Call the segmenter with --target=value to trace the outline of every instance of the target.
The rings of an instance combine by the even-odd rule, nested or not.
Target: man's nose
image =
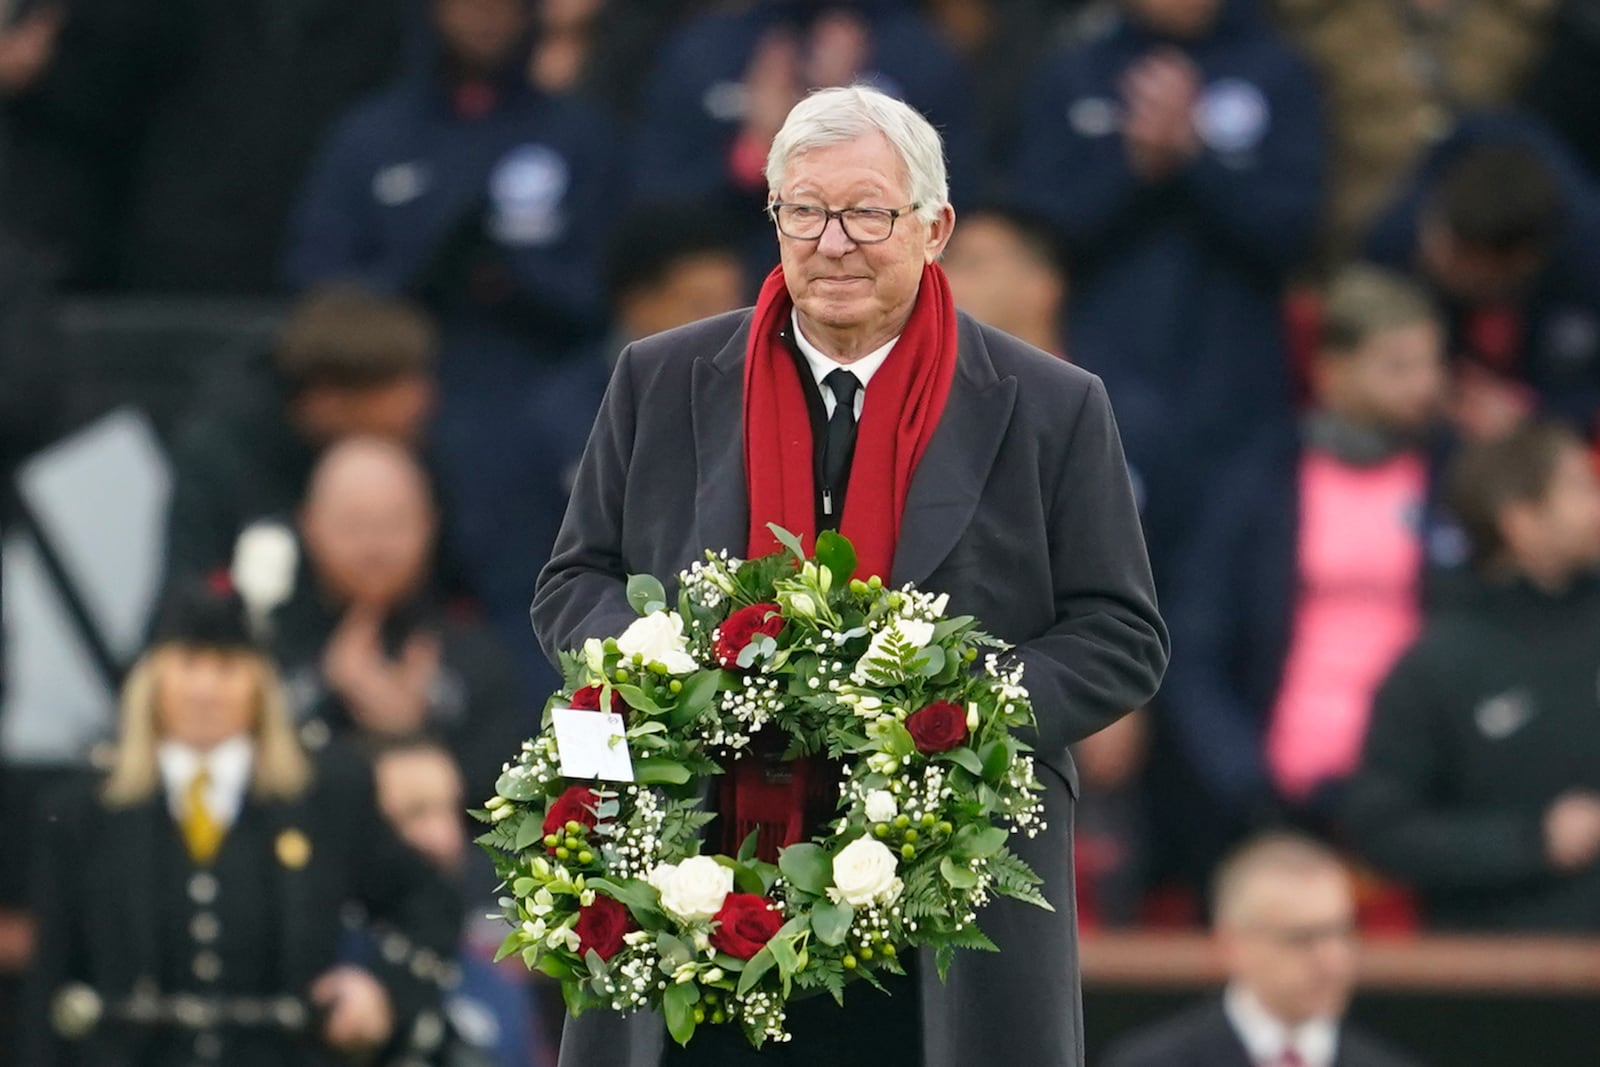
[[[825,255],[837,257],[847,254],[857,246],[851,239],[845,229],[842,218],[835,217],[828,219],[818,241],[818,251]]]

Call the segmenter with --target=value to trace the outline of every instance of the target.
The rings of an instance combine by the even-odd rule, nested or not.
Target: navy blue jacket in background
[[[1164,598],[1175,650],[1160,705],[1187,762],[1208,794],[1241,813],[1270,799],[1271,789],[1264,756],[1265,738],[1289,653],[1299,589],[1300,469],[1305,450],[1300,441],[1272,435],[1246,450],[1219,479],[1196,523]],[[1432,594],[1442,574],[1462,564],[1465,550],[1459,532],[1443,512],[1439,497],[1439,476],[1447,449],[1443,441],[1433,450],[1432,477],[1425,514],[1416,517],[1424,548],[1425,595]]]
[[[966,72],[957,57],[918,13],[896,0],[862,0],[836,4],[766,2],[746,11],[708,14],[688,23],[662,46],[659,61],[647,87],[635,147],[634,178],[637,198],[650,202],[692,201],[720,206],[748,220],[753,240],[763,241],[750,255],[760,260],[762,273],[778,261],[776,243],[761,213],[767,190],[740,190],[730,177],[729,156],[744,119],[742,83],[750,60],[765,33],[786,26],[799,27],[829,6],[854,12],[868,24],[872,47],[861,79],[913,106],[939,129],[945,145],[952,198],[957,204],[979,193],[981,144],[974,125]]]
[[[603,113],[577,100],[541,94],[528,85],[519,60],[497,84],[498,99],[487,115],[474,119],[458,115],[436,61],[431,56],[414,77],[354,108],[331,133],[305,186],[292,226],[286,261],[287,278],[297,289],[339,278],[356,278],[384,292],[422,298],[449,329],[463,326],[515,335],[521,345],[546,358],[596,336],[605,323],[598,262],[607,231],[623,197],[620,138]]]
[[[1522,331],[1514,346],[1522,354],[1514,373],[1537,392],[1546,413],[1569,420],[1586,431],[1595,429],[1595,417],[1600,411],[1600,193],[1568,148],[1545,126],[1532,118],[1513,114],[1485,114],[1466,119],[1422,160],[1408,184],[1391,206],[1380,215],[1369,236],[1367,251],[1372,261],[1411,272],[1416,266],[1419,224],[1428,190],[1440,172],[1471,147],[1487,143],[1520,143],[1536,151],[1555,176],[1566,200],[1565,219],[1545,270],[1538,276],[1522,307]],[[1473,308],[1437,293],[1447,312],[1451,354],[1462,355],[1468,350],[1467,326]]]
[[[1288,424],[1292,409],[1290,365],[1284,349],[1281,306],[1285,277],[1310,247],[1321,204],[1325,151],[1317,88],[1311,72],[1272,32],[1249,0],[1225,0],[1218,21],[1206,39],[1180,43],[1160,40],[1121,16],[1097,38],[1061,54],[1044,67],[1033,91],[1011,174],[1013,200],[1054,223],[1068,251],[1073,281],[1068,323],[1071,358],[1102,377],[1114,402],[1131,464],[1148,485],[1147,515],[1174,507],[1227,451],[1247,443],[1268,423]],[[1204,86],[1197,116],[1204,146],[1198,157],[1161,185],[1146,185],[1130,170],[1122,131],[1120,82],[1135,61],[1161,46],[1179,47],[1201,69]]]

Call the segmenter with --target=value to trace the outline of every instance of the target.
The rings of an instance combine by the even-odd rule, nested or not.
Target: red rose
[[[755,956],[783,926],[784,920],[766,898],[752,894],[732,893],[726,897],[721,908],[713,918],[718,925],[710,937],[710,944],[720,951],[737,958],[747,960]]]
[[[582,956],[592,949],[604,960],[608,960],[623,948],[625,935],[634,927],[631,914],[626,906],[612,898],[597,893],[592,905],[581,908],[574,929],[579,939],[578,953]]]
[[[568,703],[571,708],[579,710],[600,710],[600,705],[602,690],[599,685],[589,685],[575,691]],[[620,693],[614,690],[611,694],[611,711],[619,713],[625,713],[627,706]]]
[[[968,736],[965,710],[956,704],[944,701],[939,701],[928,705],[907,718],[904,724],[912,736],[918,751],[925,755],[939,753],[953,749],[965,742]]]
[[[776,637],[782,630],[784,621],[779,613],[781,608],[776,603],[761,603],[738,610],[721,623],[716,632],[714,640],[714,652],[719,663],[726,668],[736,668],[739,656],[757,635]]]
[[[542,829],[546,835],[563,833],[566,822],[575,821],[591,829],[598,821],[593,809],[599,805],[599,798],[592,790],[584,786],[571,786],[550,804]]]

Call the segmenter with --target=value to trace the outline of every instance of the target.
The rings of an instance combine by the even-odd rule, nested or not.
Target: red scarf
[[[857,576],[889,579],[903,511],[913,474],[935,431],[953,380],[958,345],[956,313],[946,276],[936,264],[925,266],[916,303],[901,335],[866,391],[840,528],[858,553]],[[780,266],[770,274],[763,286],[752,316],[744,379],[744,454],[750,509],[748,556],[754,558],[780,549],[767,524],[772,522],[798,535],[808,552],[814,543],[816,495],[812,430],[805,393],[794,362],[777,335],[788,323],[793,307]]]
[[[915,306],[897,342],[870,382],[860,419],[839,532],[852,541],[858,555],[857,576],[889,579],[905,504],[912,478],[939,422],[953,379],[958,347],[956,312],[946,277],[937,264],[925,266]],[[813,436],[806,395],[795,362],[778,335],[789,323],[793,306],[781,267],[766,278],[752,315],[744,378],[744,454],[750,510],[747,556],[754,558],[780,549],[767,524],[772,522],[797,535],[808,552],[814,544],[816,495]],[[753,829],[758,832],[758,856],[775,863],[778,849],[806,838],[808,803],[815,815],[830,811],[837,798],[830,775],[815,773],[810,760],[793,761],[784,768],[788,776],[767,774],[774,753],[763,754],[759,746],[725,779],[721,808],[726,820],[724,848],[733,853]]]

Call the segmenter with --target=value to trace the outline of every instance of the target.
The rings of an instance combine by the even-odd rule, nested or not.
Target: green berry
[[[904,834],[904,838],[907,843],[915,843],[919,838],[919,832],[915,829],[907,829]]]
[[[887,957],[892,958],[897,955],[897,950],[893,943],[885,943],[881,949],[882,953]]]
[[[703,1024],[706,1020],[706,1015],[704,1009],[697,1007],[692,1011],[692,1018],[697,1025]]]
[[[560,860],[565,860],[569,858],[570,852],[565,846],[556,848],[555,853],[556,857]]]
[[[619,667],[616,671],[615,677],[618,682],[626,682],[629,677],[628,671],[624,668]]]
[[[876,837],[881,838],[887,837],[890,829],[888,825],[883,823],[879,823],[874,828],[874,833]],[[554,843],[548,840],[547,843]]]
[[[963,659],[968,662],[971,662],[976,660],[978,654],[976,649],[972,648],[967,648],[963,654]]]
[[[545,834],[543,842],[547,848],[555,848],[559,843],[559,839],[556,834]]]
[[[855,956],[851,954],[846,954],[841,961],[844,968],[848,970],[853,970],[857,968],[858,962]]]
[[[575,820],[569,820],[565,825],[564,829],[568,835],[575,835],[581,833],[584,828],[582,824]]]
[[[669,684],[668,688],[671,693],[676,694],[681,693],[683,686],[682,682],[674,678]]]
[[[862,960],[869,961],[874,957],[874,950],[868,945],[863,945],[859,951],[859,955]]]
[[[584,850],[578,853],[578,861],[582,864],[587,865],[592,863],[594,859],[594,854],[589,850]]]
[[[910,817],[903,813],[896,816],[894,823],[896,827],[903,829],[910,825]]]
[[[933,814],[929,813],[923,815],[920,821],[923,828],[933,828],[936,824],[937,820]]]
[[[713,991],[707,991],[703,997],[703,1001],[706,1005],[714,1007],[718,1002],[718,995]]]
[[[880,576],[876,575],[873,575],[869,578],[868,583],[869,587],[874,590],[880,590],[883,586],[883,582]]]
[[[726,1013],[721,1009],[716,1009],[711,1017],[713,1024],[724,1024],[727,1020]]]
[[[952,823],[945,821],[941,821],[936,828],[937,832],[943,835],[948,835],[952,833],[954,828]]]
[[[909,843],[902,846],[901,851],[902,858],[909,860],[914,859],[916,854],[916,850],[914,845]]]

